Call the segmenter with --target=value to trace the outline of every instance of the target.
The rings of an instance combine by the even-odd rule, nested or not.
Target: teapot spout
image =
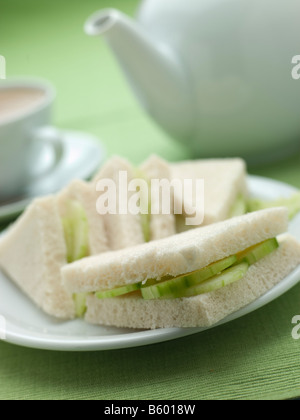
[[[191,136],[193,129],[193,95],[185,72],[179,58],[176,54],[168,45],[162,44],[152,39],[139,24],[118,10],[106,9],[92,15],[85,24],[85,30],[88,35],[95,36],[103,35],[114,52],[138,98],[147,111],[167,132],[172,133],[174,137],[187,138]]]

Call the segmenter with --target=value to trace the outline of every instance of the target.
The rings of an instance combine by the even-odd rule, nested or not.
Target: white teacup
[[[0,201],[8,200],[25,192],[28,185],[35,179],[47,176],[61,161],[63,154],[62,132],[51,125],[51,116],[52,106],[56,95],[53,87],[47,82],[36,80],[6,80],[0,82]],[[39,168],[40,160],[46,146],[53,149],[53,158],[47,167]]]

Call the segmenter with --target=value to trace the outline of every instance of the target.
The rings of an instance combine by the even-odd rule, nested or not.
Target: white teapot
[[[300,0],[143,0],[136,21],[113,9],[106,9],[96,13],[88,19],[84,28],[89,35],[103,35],[115,53],[139,99],[147,111],[161,127],[175,138],[189,145],[198,157],[239,155],[254,160],[271,160],[294,151],[300,145],[300,82],[292,78],[293,58],[300,53]]]

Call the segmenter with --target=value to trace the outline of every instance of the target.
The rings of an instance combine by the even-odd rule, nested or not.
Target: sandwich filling
[[[270,201],[262,200],[254,198],[246,198],[243,194],[239,194],[236,198],[230,210],[228,218],[239,216],[249,213],[255,212],[261,210],[277,207],[285,207],[288,209],[289,217],[290,221],[299,213],[300,209],[300,193],[294,193],[291,197],[287,198],[281,198],[276,200]]]
[[[147,188],[148,193],[145,193],[142,189],[140,192],[141,195],[140,200],[140,204],[142,211],[140,215],[141,224],[144,238],[145,242],[150,242],[151,238],[151,227],[150,229],[151,221],[151,194],[150,181],[146,174],[137,168],[135,170],[135,176],[136,178],[144,180],[147,184],[148,186],[148,190]]]
[[[177,277],[173,277],[167,276],[161,279],[151,279],[144,282],[129,285],[121,286],[112,290],[100,291],[95,294],[97,298],[102,299],[112,298],[125,295],[134,292],[138,292],[142,298],[146,300],[159,299],[172,299],[190,297],[212,292],[227,286],[242,279],[247,272],[249,267],[276,250],[279,246],[278,242],[276,238],[272,238],[245,250],[237,254],[216,262],[195,272],[183,274]]]
[[[64,216],[62,220],[67,251],[67,262],[71,263],[89,256],[90,255],[89,244],[89,231],[88,220],[84,209],[80,202],[71,199],[67,204]],[[86,311],[86,293],[80,294],[73,294],[73,298],[75,306],[75,312],[77,317],[82,317]]]
[[[258,199],[249,199],[247,203],[247,212],[253,212],[274,207],[287,207],[289,215],[289,219],[291,220],[299,213],[300,209],[300,192],[294,194],[288,198],[281,198],[277,200],[269,201],[262,200]]]
[[[234,218],[232,217],[240,216],[246,214],[248,210],[247,207],[247,201],[246,197],[242,194],[238,194],[230,210],[229,214],[229,218]]]

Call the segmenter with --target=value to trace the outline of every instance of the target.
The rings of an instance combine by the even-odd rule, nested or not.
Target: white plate
[[[26,191],[19,197],[6,204],[0,203],[0,223],[14,218],[22,212],[34,198],[54,193],[61,189],[74,179],[88,179],[101,165],[105,158],[104,148],[98,139],[91,135],[83,132],[65,131],[63,138],[64,154],[60,163],[50,174],[45,177],[38,179],[28,186]],[[45,148],[44,152],[41,157],[39,164],[40,168],[47,167],[52,158],[52,152],[49,148]]]
[[[140,331],[93,326],[87,324],[81,320],[66,322],[60,322],[44,314],[38,309],[0,272],[0,329],[5,320],[6,341],[27,347],[51,350],[68,351],[93,351],[119,349],[145,345],[167,341],[202,332],[206,330],[202,328],[178,329],[162,329],[151,331]],[[295,286],[300,280],[300,265],[296,270],[266,294],[245,308],[229,316],[218,325],[224,324],[250,313],[274,300]],[[259,198],[274,199],[281,197],[289,197],[296,190],[289,186],[275,181],[257,177],[249,177],[249,184],[252,195]],[[300,240],[300,213],[290,225],[290,233]]]

